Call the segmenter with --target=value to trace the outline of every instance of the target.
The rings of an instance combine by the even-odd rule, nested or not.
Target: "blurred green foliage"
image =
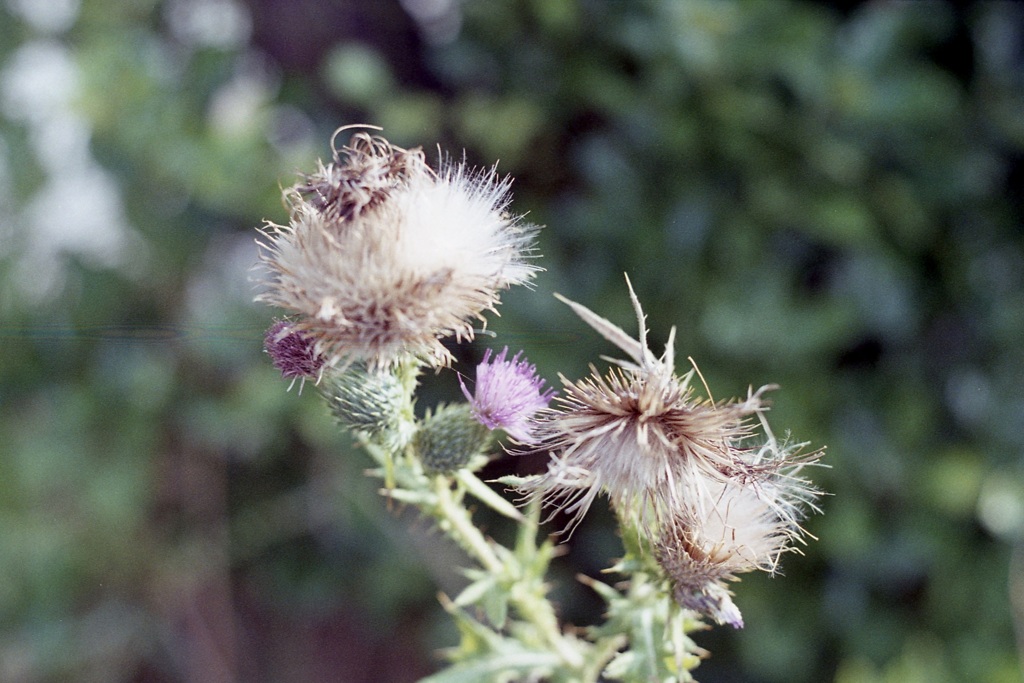
[[[455,642],[434,594],[457,589],[459,555],[378,495],[361,471],[369,463],[334,426],[313,390],[290,395],[260,351],[273,312],[252,306],[255,225],[286,219],[278,189],[329,152],[329,135],[339,124],[376,123],[395,144],[441,149],[516,176],[516,209],[542,225],[543,274],[535,291],[510,292],[486,344],[522,346],[544,375],[576,377],[609,348],[549,295],[559,291],[627,327],[631,317],[622,272],[631,274],[657,345],[675,324],[680,357],[693,356],[717,399],[769,382],[780,383],[771,417],[776,429],[829,447],[828,468],[814,474],[831,495],[807,527],[821,539],[784,563],[785,576],[749,578],[736,587],[747,629],[699,636],[713,656],[696,671],[703,682],[1019,681],[1024,599],[1024,397],[1024,238],[1021,189],[1024,136],[1024,8],[1011,2],[864,2],[840,12],[812,2],[666,0],[480,0],[470,3],[236,0],[9,0],[0,6],[0,247],[0,679],[7,681],[405,681],[433,671],[432,650]],[[596,620],[595,601],[570,576],[606,566],[618,543],[598,514],[575,535],[564,563],[563,610],[576,621]],[[453,397],[454,384],[441,377],[435,393]]]

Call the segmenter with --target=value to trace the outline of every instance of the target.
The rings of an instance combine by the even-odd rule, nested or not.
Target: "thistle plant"
[[[690,636],[710,622],[741,628],[744,621],[727,585],[748,571],[777,572],[782,555],[798,549],[809,537],[800,524],[819,494],[803,473],[823,452],[773,435],[766,419],[768,385],[740,400],[718,401],[698,393],[696,367],[681,375],[675,369],[674,328],[660,356],[648,349],[645,313],[627,278],[625,284],[639,324],[636,338],[586,307],[557,295],[577,316],[626,356],[578,381],[561,376],[562,394],[547,386],[521,351],[486,352],[471,381],[458,374],[465,401],[414,410],[422,371],[450,371],[455,359],[442,340],[469,340],[508,286],[529,284],[538,271],[533,242],[539,228],[510,212],[510,179],[444,159],[436,170],[427,165],[421,149],[404,150],[369,132],[356,132],[333,159],[283,192],[291,215],[288,225],[266,224],[258,241],[266,286],[259,299],[284,311],[265,336],[265,349],[286,380],[314,382],[339,424],[353,434],[374,463],[384,496],[417,509],[468,554],[468,587],[441,602],[458,626],[462,641],[446,654],[451,665],[426,680],[434,683],[468,681],[689,681],[704,652]],[[547,569],[552,558],[571,544],[571,532],[599,497],[607,498],[618,521],[624,552],[609,562],[610,581],[581,577],[607,604],[604,623],[580,629],[562,622],[548,596]],[[485,483],[477,474],[490,459],[538,451],[550,454],[544,472]],[[519,531],[511,547],[496,543],[475,524],[470,508],[483,504],[513,521]],[[561,512],[568,516],[568,526],[550,530],[541,522]]]

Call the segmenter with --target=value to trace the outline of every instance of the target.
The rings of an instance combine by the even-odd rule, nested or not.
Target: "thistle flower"
[[[544,390],[545,381],[537,375],[535,366],[522,359],[522,351],[516,353],[511,360],[506,360],[508,350],[507,346],[491,361],[491,349],[485,352],[482,362],[477,366],[475,390],[471,395],[460,375],[459,380],[463,392],[471,406],[473,417],[490,430],[501,429],[514,439],[526,444],[534,443],[531,431],[531,419],[538,410],[546,407],[554,394],[554,389]]]
[[[271,357],[273,364],[281,373],[284,378],[292,380],[289,390],[293,387],[296,380],[300,380],[300,393],[306,379],[313,378],[319,380],[324,360],[316,351],[314,342],[307,336],[295,330],[288,322],[277,321],[265,332],[264,349]]]
[[[289,226],[268,223],[262,230],[260,258],[269,275],[268,287],[257,299],[299,315],[293,326],[311,339],[331,366],[363,360],[371,369],[389,367],[403,357],[414,356],[436,367],[449,364],[451,357],[440,338],[472,339],[474,321],[484,321],[483,312],[496,309],[501,289],[528,282],[539,268],[529,263],[536,228],[508,212],[510,178],[499,178],[494,170],[474,171],[445,159],[437,172],[427,166],[421,149],[402,150],[382,138],[359,132],[329,163],[284,192],[290,208]]]
[[[754,432],[751,417],[760,417],[767,407],[761,395],[771,387],[763,387],[740,401],[717,402],[695,396],[691,382],[694,370],[680,377],[674,374],[674,327],[663,354],[658,358],[647,348],[645,317],[627,276],[627,283],[639,326],[639,339],[630,338],[623,330],[583,306],[561,297],[582,319],[629,356],[629,360],[606,359],[617,366],[603,376],[591,365],[591,376],[577,383],[560,376],[566,393],[557,399],[559,406],[538,412],[533,433],[553,451],[547,472],[521,486],[525,492],[546,498],[571,515],[569,530],[579,521],[600,492],[605,491],[618,511],[637,514],[642,531],[658,537],[664,527],[690,528],[701,525],[689,501],[707,496],[708,482],[739,483],[763,494],[767,503],[782,519],[793,519],[797,512],[792,504],[771,498],[765,483],[783,477],[789,482],[795,498],[813,498],[813,489],[797,475],[802,464],[816,459],[819,453],[801,456],[779,448],[773,437],[765,447],[755,450],[746,445]]]

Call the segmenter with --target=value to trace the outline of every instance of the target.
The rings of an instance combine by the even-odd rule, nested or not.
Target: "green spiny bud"
[[[382,443],[386,443],[397,448],[408,442],[408,434],[411,430],[411,401],[408,388],[394,372],[387,370],[368,370],[364,364],[357,363],[339,373],[332,373],[324,378],[323,389],[335,417],[346,427],[354,431],[366,433]]]
[[[432,473],[449,473],[466,466],[475,456],[483,454],[487,449],[491,440],[490,431],[473,417],[469,404],[461,404],[441,405],[432,415],[428,412],[416,433],[413,442],[414,447],[425,470]]]

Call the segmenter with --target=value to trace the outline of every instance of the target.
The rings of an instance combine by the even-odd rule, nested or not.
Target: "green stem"
[[[513,573],[504,565],[477,527],[473,525],[467,509],[455,501],[448,479],[438,475],[434,480],[434,490],[437,497],[436,516],[448,523],[448,533],[488,571],[517,577],[517,585],[512,585],[510,598],[520,616],[526,621],[534,625],[541,636],[571,669],[580,669],[585,663],[581,654],[567,642],[561,630],[553,606],[547,598],[542,581],[530,580],[520,556],[523,552],[523,537],[520,535],[519,552],[512,555],[520,566]],[[524,519],[518,522],[521,526],[521,534],[530,534],[530,555],[536,555],[536,540],[537,528],[536,519]]]
[[[574,648],[568,643],[559,626],[558,619],[550,602],[544,594],[533,591],[523,594],[517,594],[513,591],[512,599],[520,615],[527,621],[533,624],[544,639],[571,669],[578,670],[582,668],[585,663],[581,652]]]
[[[507,562],[501,558],[494,546],[473,523],[470,513],[452,487],[452,479],[443,475],[425,477],[410,453],[403,457],[360,434],[359,441],[385,473],[386,486],[426,494],[424,501],[415,504],[435,519],[441,529],[478,563],[486,572],[511,578],[510,600],[522,620],[533,625],[540,638],[562,659],[568,670],[582,671],[586,664],[584,655],[562,632],[553,606],[547,598],[543,576],[537,576],[538,547],[537,542],[539,507],[535,504],[528,516],[519,518],[520,531],[515,551],[508,554]],[[458,487],[465,486],[456,480]]]
[[[449,535],[465,550],[478,561],[483,568],[490,572],[502,572],[502,563],[480,531],[471,521],[467,509],[455,502],[448,479],[442,475],[434,476],[433,487],[436,498],[436,507],[434,514],[438,519],[447,522]]]
[[[536,500],[531,502],[526,515],[518,521],[519,527],[514,556],[520,565],[516,574],[520,579],[517,586],[520,590],[513,589],[510,597],[520,616],[535,626],[542,637],[570,668],[580,670],[585,664],[581,653],[575,648],[571,646],[562,632],[553,606],[548,598],[543,576],[526,576],[529,565],[535,565],[539,552],[537,541],[539,527],[540,503]],[[546,572],[547,564],[546,560],[543,565]],[[543,552],[551,552],[547,549]]]

